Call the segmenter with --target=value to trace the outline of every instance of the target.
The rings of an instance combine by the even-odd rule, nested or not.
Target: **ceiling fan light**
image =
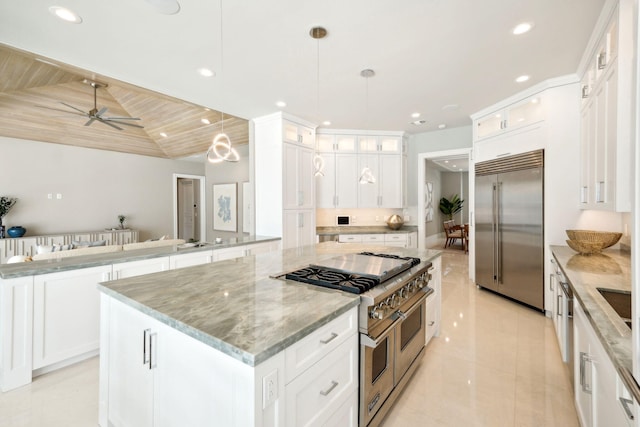
[[[210,163],[219,163],[223,161],[232,162],[236,162],[240,159],[238,152],[232,147],[231,142],[227,134],[223,133],[219,133],[214,139],[207,153],[207,158]]]

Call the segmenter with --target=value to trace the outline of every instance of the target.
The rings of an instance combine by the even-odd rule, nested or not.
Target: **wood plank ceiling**
[[[216,111],[80,69],[66,65],[38,59],[35,55],[17,50],[0,44],[0,135],[8,137],[173,159],[177,159],[205,153],[210,145],[213,137],[220,131],[222,114]],[[106,117],[139,117],[141,121],[129,121],[143,126],[143,129],[129,126],[120,126],[124,130],[118,130],[97,121],[86,127],[88,118],[61,103],[63,102],[86,112],[93,108],[93,88],[85,81],[95,81],[108,85],[97,90],[97,108],[107,107]],[[244,119],[224,114],[224,129],[235,145],[248,144],[248,122]],[[207,119],[209,124],[203,123],[201,119]]]

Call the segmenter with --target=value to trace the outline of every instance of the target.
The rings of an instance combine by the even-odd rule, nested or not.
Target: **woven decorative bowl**
[[[609,232],[585,230],[566,230],[567,235],[572,241],[591,242],[598,243],[602,243],[602,249],[607,248],[615,244],[620,240],[622,233],[616,232]]]
[[[603,242],[592,242],[580,240],[566,240],[566,242],[570,248],[584,255],[596,254],[601,252],[603,248]]]

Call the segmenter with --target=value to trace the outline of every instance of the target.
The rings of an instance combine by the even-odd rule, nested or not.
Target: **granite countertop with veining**
[[[221,244],[209,243],[204,243],[203,246],[185,247],[178,245],[145,249],[112,252],[108,253],[78,256],[56,259],[43,260],[10,264],[0,264],[0,279],[6,279],[65,271],[99,266],[161,257],[203,251],[207,250],[228,248],[250,244],[279,240],[277,237],[255,236],[244,236],[239,238],[225,239]]]
[[[601,254],[581,255],[566,246],[551,246],[552,252],[574,293],[574,305],[577,298],[585,313],[602,344],[630,391],[635,392],[636,399],[640,399],[640,391],[631,376],[632,370],[632,337],[631,330],[598,291],[597,288],[603,288],[626,291],[631,291],[631,264],[629,252],[606,249]]]
[[[323,236],[328,235],[351,234],[404,234],[418,231],[418,226],[403,225],[399,230],[393,230],[386,226],[334,226],[316,227],[316,234]]]
[[[434,250],[420,250],[356,244],[343,245],[331,241],[314,245],[212,263],[208,264],[102,283],[97,287],[104,293],[250,366],[256,366],[358,304],[360,299],[358,295],[271,277],[279,275],[340,254],[368,251],[418,257],[427,262],[439,256],[441,252]]]

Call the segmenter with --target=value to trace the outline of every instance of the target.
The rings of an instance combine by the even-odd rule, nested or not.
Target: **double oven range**
[[[335,257],[286,274],[284,278],[358,294],[361,299],[359,309],[360,373],[359,426],[375,426],[380,423],[411,376],[424,352],[426,327],[426,298],[435,291],[428,286],[431,279],[432,264],[423,262],[418,258],[401,257],[396,255],[364,252],[359,254],[348,254]]]

